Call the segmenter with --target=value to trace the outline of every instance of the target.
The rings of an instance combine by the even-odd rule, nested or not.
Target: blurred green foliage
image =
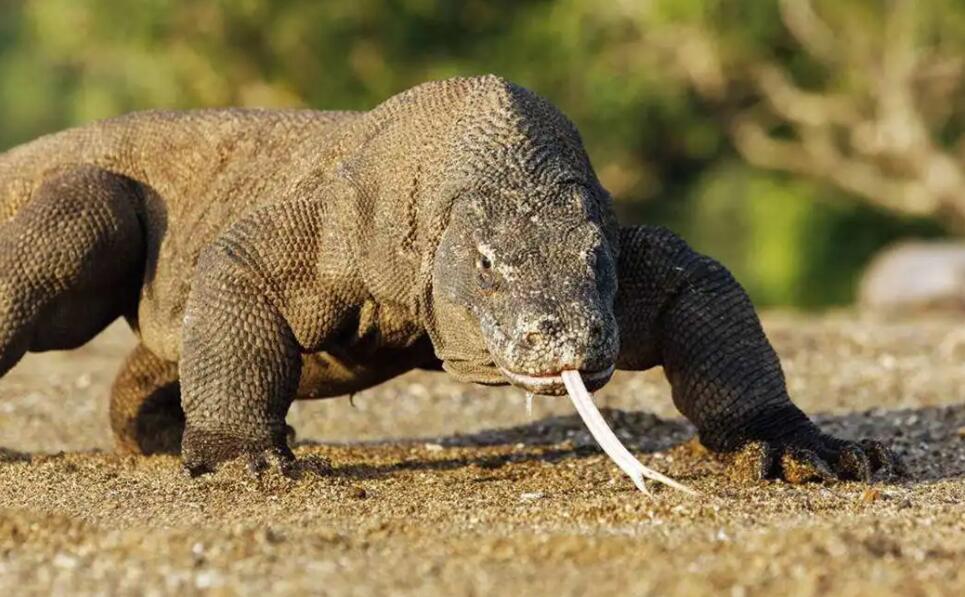
[[[839,191],[812,181],[754,169],[740,160],[726,132],[731,106],[741,102],[741,89],[731,90],[727,103],[710,101],[664,67],[641,41],[651,32],[690,22],[711,23],[735,63],[758,54],[780,62],[802,80],[820,80],[827,75],[791,42],[773,2],[752,0],[610,0],[497,0],[209,1],[187,0],[0,0],[0,149],[64,127],[137,109],[240,105],[279,106],[303,105],[328,109],[366,109],[394,93],[427,79],[495,72],[539,92],[561,107],[579,126],[600,176],[618,199],[623,221],[664,223],[731,267],[758,303],[817,307],[850,301],[858,271],[876,250],[898,237],[942,235],[940,223],[901,219],[847,200]],[[936,0],[952,22],[965,22],[965,3]],[[873,21],[875,2],[864,2]]]

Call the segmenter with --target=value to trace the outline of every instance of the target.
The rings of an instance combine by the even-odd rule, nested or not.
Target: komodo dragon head
[[[619,336],[613,308],[617,285],[617,230],[610,197],[596,179],[576,129],[555,107],[531,92],[493,77],[493,89],[469,108],[478,116],[457,144],[458,163],[473,170],[453,199],[448,224],[436,250],[432,286],[436,351],[447,371],[464,380],[492,384],[509,382],[533,393],[558,395],[566,393],[559,373],[567,369],[579,369],[591,391],[608,382],[618,353]]]

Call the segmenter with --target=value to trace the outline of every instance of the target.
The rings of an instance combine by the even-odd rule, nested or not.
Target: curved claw
[[[870,482],[872,478],[872,474],[873,470],[871,460],[869,457],[859,445],[849,443],[840,449],[836,460],[834,463],[834,468],[838,476],[843,479],[851,479],[866,482]]]
[[[883,480],[889,480],[901,477],[905,477],[908,473],[904,463],[896,454],[882,443],[878,441],[865,439],[860,441],[859,444],[864,451],[870,458],[874,476]]]
[[[207,463],[189,463],[185,462],[182,467],[183,475],[189,479],[194,479],[214,472],[215,468]]]
[[[753,441],[748,443],[738,452],[734,456],[729,468],[730,475],[733,479],[743,482],[758,482],[774,476],[774,472],[777,464],[777,451],[769,442]]]
[[[792,447],[785,450],[780,460],[782,477],[791,484],[798,484],[810,481],[831,481],[837,478],[831,468],[815,451],[805,448]]]
[[[295,479],[299,477],[299,473],[294,455],[288,447],[282,448],[276,448],[278,447],[247,454],[247,464],[246,469],[250,475],[257,477],[269,470],[273,470],[282,476],[291,479]]]

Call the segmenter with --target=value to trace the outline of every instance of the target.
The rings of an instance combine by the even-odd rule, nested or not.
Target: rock
[[[887,249],[874,259],[861,280],[859,292],[859,302],[862,306],[877,310],[892,311],[952,310],[965,312],[965,242],[919,242],[901,242]]]

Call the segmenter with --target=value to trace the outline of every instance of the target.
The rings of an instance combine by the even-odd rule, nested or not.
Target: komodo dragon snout
[[[614,314],[614,300],[617,288],[616,256],[599,215],[598,198],[590,187],[566,182],[541,189],[506,190],[483,189],[461,196],[454,205],[450,224],[437,252],[434,280],[436,309],[462,311],[462,317],[446,317],[445,337],[458,349],[458,357],[446,359],[447,369],[456,369],[477,382],[507,381],[534,394],[563,395],[566,391],[559,373],[569,369],[580,370],[590,389],[602,387],[611,377],[619,347],[619,333]],[[511,200],[507,194],[525,194],[525,201]]]

